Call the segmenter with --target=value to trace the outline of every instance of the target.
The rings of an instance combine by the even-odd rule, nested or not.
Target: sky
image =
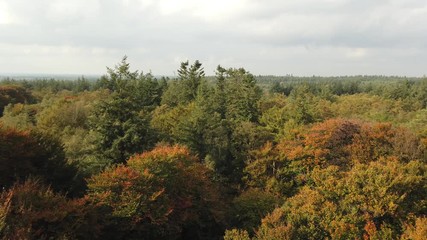
[[[217,66],[243,68],[256,75],[284,75],[291,74],[297,76],[379,75],[424,76],[427,72],[427,0],[0,0],[0,73],[93,74],[106,74],[106,67],[114,67],[126,54],[132,69],[159,75],[174,76],[181,62],[199,60],[203,65],[207,75],[213,75]]]

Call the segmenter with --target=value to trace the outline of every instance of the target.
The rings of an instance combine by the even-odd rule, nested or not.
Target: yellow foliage
[[[427,217],[420,217],[415,219],[415,224],[406,224],[406,228],[404,232],[401,237],[402,240],[423,240],[427,239]]]

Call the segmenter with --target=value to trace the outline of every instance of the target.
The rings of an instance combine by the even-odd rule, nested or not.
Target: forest
[[[217,67],[214,76],[206,76],[201,61],[182,62],[175,77],[156,77],[151,73],[132,70],[125,56],[119,63],[107,69],[106,74],[95,80],[80,78],[73,81],[49,79],[26,80],[2,79],[0,83],[0,239],[223,239],[227,240],[322,239],[397,239],[426,240],[427,234],[427,77],[415,78],[384,76],[303,77],[287,76],[256,76],[242,68]]]

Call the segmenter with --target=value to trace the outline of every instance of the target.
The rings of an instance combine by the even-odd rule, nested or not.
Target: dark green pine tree
[[[179,78],[171,82],[162,97],[162,104],[166,104],[170,106],[176,106],[180,104],[187,104],[195,100],[197,96],[199,87],[201,84],[205,75],[204,70],[201,63],[197,60],[190,67],[188,61],[181,63],[180,69],[178,69],[178,74]]]
[[[161,89],[157,81],[153,78],[151,74],[145,74],[130,71],[129,66],[125,56],[121,63],[113,69],[108,68],[108,76],[104,77],[103,83],[105,87],[112,91],[111,96],[107,99],[100,102],[96,108],[90,120],[90,124],[91,130],[95,131],[99,137],[97,142],[97,146],[99,158],[110,163],[124,163],[131,155],[148,149],[155,144],[155,135],[149,124],[150,120],[149,113],[160,101]]]

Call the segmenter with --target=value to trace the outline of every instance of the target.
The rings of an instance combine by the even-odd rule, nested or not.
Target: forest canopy
[[[427,78],[372,76],[320,77],[268,76],[255,76],[245,69],[218,66],[214,76],[206,76],[201,61],[182,62],[175,78],[157,77],[150,73],[131,70],[126,56],[116,66],[107,69],[107,74],[94,81],[83,78],[72,81],[50,79],[28,80],[2,79],[0,86],[0,239],[304,239],[427,239]]]

